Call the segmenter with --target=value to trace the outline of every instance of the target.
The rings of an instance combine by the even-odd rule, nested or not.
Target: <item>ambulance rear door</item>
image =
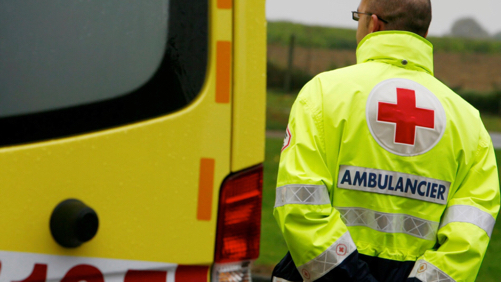
[[[218,1],[188,0],[0,0],[0,204],[3,210],[0,220],[0,281],[207,281],[214,258],[219,187],[230,173],[231,127],[231,92],[232,8],[218,6]],[[63,219],[68,225],[58,225]]]

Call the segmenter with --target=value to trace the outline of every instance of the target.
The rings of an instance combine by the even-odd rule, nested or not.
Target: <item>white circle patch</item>
[[[282,151],[286,149],[290,144],[292,136],[290,132],[288,125],[286,129],[286,134],[284,139],[283,142],[283,146],[281,150]]]
[[[444,109],[437,97],[429,90],[419,83],[406,79],[389,79],[378,84],[371,92],[368,98],[366,106],[366,119],[371,133],[380,146],[392,153],[403,156],[413,156],[423,154],[430,150],[439,142],[445,131],[446,125],[446,117]]]

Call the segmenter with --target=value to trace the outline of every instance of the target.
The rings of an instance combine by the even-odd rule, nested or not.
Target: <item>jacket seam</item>
[[[482,137],[482,132],[480,131],[478,144],[475,152],[474,159],[476,161],[478,160],[479,156],[481,156],[482,149],[483,150],[488,150],[490,146],[489,142],[485,141]],[[474,167],[472,165],[471,170],[477,172],[479,171]]]
[[[313,120],[315,125],[319,130],[321,132],[322,136],[325,136],[324,132],[323,123],[322,125],[321,111],[312,106],[311,104],[308,100],[303,97],[299,97],[299,100],[311,114],[311,116]],[[325,158],[325,143],[323,138],[319,138],[322,151],[323,158],[324,156]]]

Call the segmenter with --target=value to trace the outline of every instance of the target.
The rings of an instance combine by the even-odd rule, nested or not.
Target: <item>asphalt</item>
[[[490,135],[495,149],[501,149],[501,132],[489,132]],[[266,136],[270,138],[281,138],[281,139],[285,137],[285,133],[283,131],[273,130],[268,130],[270,131],[266,131]]]
[[[495,149],[500,149],[501,147],[501,133],[497,132],[490,132],[491,140],[492,138],[493,145]]]
[[[255,282],[270,282],[271,280],[271,275],[269,276],[253,274],[251,275],[252,277],[252,281]]]

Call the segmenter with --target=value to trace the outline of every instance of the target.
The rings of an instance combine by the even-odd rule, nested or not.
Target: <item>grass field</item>
[[[264,166],[264,178],[261,240],[260,257],[255,263],[255,267],[263,274],[268,274],[271,269],[283,256],[286,252],[287,248],[272,214],[275,198],[276,179],[282,142],[282,138],[267,138],[266,143],[266,154]],[[284,130],[286,125],[290,108],[295,98],[295,94],[284,94],[277,91],[268,91],[268,98],[267,113],[268,115],[267,128],[275,130]],[[500,280],[499,275],[501,272],[501,243],[501,224],[497,224],[494,229],[489,247],[477,280],[481,282],[491,282]],[[484,122],[489,131],[501,131],[501,118],[491,115],[483,117]],[[497,161],[501,165],[501,151],[496,151]]]

